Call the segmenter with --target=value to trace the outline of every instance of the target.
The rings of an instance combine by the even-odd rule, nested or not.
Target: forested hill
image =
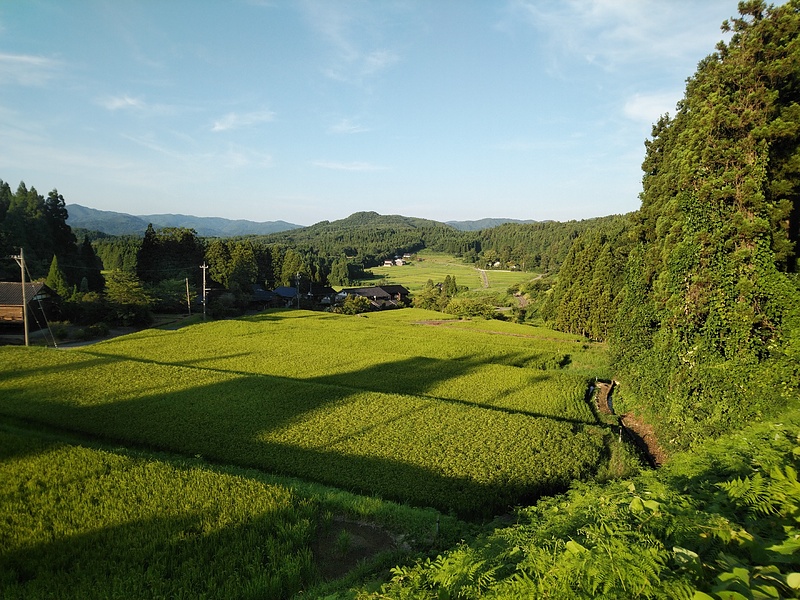
[[[446,221],[445,224],[453,227],[461,231],[476,231],[493,228],[508,223],[526,224],[537,223],[533,220],[523,220],[499,218],[483,218],[485,219],[461,221]]]
[[[69,216],[67,222],[73,228],[102,232],[111,235],[134,235],[143,236],[148,225],[152,223],[155,228],[166,228],[170,227],[194,229],[197,234],[204,237],[231,237],[245,235],[263,235],[298,228],[302,226],[281,221],[257,222],[245,220],[233,220],[216,217],[198,217],[189,215],[173,214],[133,215],[111,211],[106,211],[85,207],[78,204],[70,204],[66,206]]]

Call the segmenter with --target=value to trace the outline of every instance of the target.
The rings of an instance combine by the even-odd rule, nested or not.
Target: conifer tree
[[[67,283],[66,277],[63,272],[59,267],[57,255],[54,255],[52,259],[48,275],[46,281],[46,285],[54,291],[63,299],[68,299],[70,295],[70,289]]]
[[[673,439],[684,445],[709,433],[720,433],[750,417],[768,411],[776,399],[764,391],[796,378],[796,366],[787,370],[785,358],[797,334],[797,291],[780,270],[790,270],[796,256],[792,220],[798,209],[800,129],[797,64],[800,60],[800,2],[793,0],[775,9],[757,0],[740,4],[741,16],[723,25],[735,35],[699,64],[696,74],[688,81],[685,96],[674,119],[663,117],[653,129],[653,139],[648,142],[641,210],[636,217],[635,232],[640,248],[633,253],[619,316],[615,347],[620,363],[638,397],[664,418]],[[644,321],[630,323],[634,315]]]

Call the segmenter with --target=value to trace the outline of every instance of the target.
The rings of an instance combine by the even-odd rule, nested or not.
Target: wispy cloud
[[[124,109],[135,109],[140,110],[145,108],[145,102],[139,98],[135,98],[126,94],[119,96],[112,96],[103,98],[98,101],[100,105],[108,110],[113,111]]]
[[[244,113],[240,113],[232,112],[227,114],[213,123],[212,131],[217,132],[232,130],[256,125],[274,120],[275,112],[265,109],[262,110]]]
[[[370,14],[365,5],[352,5],[316,0],[309,0],[303,4],[308,22],[326,44],[328,48],[326,55],[326,65],[322,70],[327,77],[340,81],[356,83],[380,73],[400,61],[399,54],[375,40],[380,38],[381,19]]]
[[[326,169],[348,171],[375,171],[386,170],[386,167],[365,162],[353,161],[355,162],[344,162],[321,160],[311,162],[313,165],[319,167]]]
[[[371,131],[366,127],[349,118],[343,118],[329,128],[329,133],[340,134],[353,134]]]
[[[261,152],[245,147],[231,144],[223,150],[202,151],[178,149],[160,140],[154,134],[148,134],[135,136],[122,134],[123,138],[154,152],[186,165],[191,165],[194,169],[199,165],[208,171],[220,168],[237,169],[254,167],[259,168],[270,168],[274,166],[274,160],[271,154]],[[177,135],[184,142],[185,136]]]
[[[719,30],[709,31],[706,25],[709,19],[692,19],[685,16],[708,10],[709,14],[720,15],[720,24],[727,14],[723,11],[730,10],[730,2],[718,1],[699,4],[689,0],[673,0],[666,2],[659,0],[562,0],[556,2],[542,2],[538,0],[510,0],[508,21],[499,25],[503,29],[513,28],[519,17],[540,32],[550,48],[551,60],[557,63],[560,57],[578,57],[585,61],[610,70],[622,68],[632,63],[641,63],[656,59],[673,58],[676,62],[676,69],[683,73],[685,60],[696,61],[707,53],[723,35]]]
[[[0,53],[0,84],[14,84],[26,86],[40,86],[44,85],[54,78],[63,67],[62,62],[46,57],[34,55]]]
[[[145,99],[127,94],[99,97],[95,101],[98,105],[112,112],[131,112],[145,116],[172,116],[188,109],[187,107],[180,107],[173,105],[147,102]]]
[[[677,91],[672,93],[636,94],[629,98],[625,103],[623,108],[623,112],[625,116],[632,120],[647,123],[653,123],[657,121],[662,114],[669,113],[674,115],[676,111],[676,105],[682,96],[681,92]]]

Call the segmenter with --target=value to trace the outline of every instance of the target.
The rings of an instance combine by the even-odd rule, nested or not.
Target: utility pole
[[[189,277],[185,278],[186,288],[186,293],[188,312],[189,316],[191,316],[191,301],[189,283],[188,278]]]
[[[296,278],[296,283],[297,287],[296,288],[297,304],[297,308],[300,309],[300,274],[298,271]]]
[[[203,315],[203,319],[205,322],[206,318],[207,293],[206,284],[206,271],[208,268],[207,264],[205,263],[199,267],[203,270],[202,284],[203,288],[202,293]]]
[[[12,257],[19,265],[21,269],[21,290],[23,315],[24,339],[25,346],[29,346],[29,329],[27,309],[27,304],[25,280],[25,273],[26,269],[25,265],[24,252],[22,247],[20,247],[20,254]]]

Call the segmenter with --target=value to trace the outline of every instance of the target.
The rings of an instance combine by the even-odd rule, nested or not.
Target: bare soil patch
[[[619,423],[625,430],[628,436],[656,469],[667,461],[667,456],[659,444],[653,427],[632,413],[619,416]],[[611,398],[615,383],[597,382],[596,406],[599,412],[605,415],[615,415]]]
[[[613,383],[597,382],[596,385],[598,391],[596,400],[598,409],[601,414],[610,415],[614,414],[609,403],[609,397],[613,388]]]
[[[650,459],[654,467],[658,467],[664,464],[667,459],[667,455],[661,448],[656,437],[653,427],[632,413],[629,413],[620,417],[620,423],[635,435],[637,443]]]
[[[332,580],[346,575],[361,562],[369,559],[384,551],[395,549],[401,546],[400,541],[396,539],[387,531],[373,524],[351,521],[336,516],[328,526],[321,525],[312,546],[315,562],[322,577],[326,580]]]

